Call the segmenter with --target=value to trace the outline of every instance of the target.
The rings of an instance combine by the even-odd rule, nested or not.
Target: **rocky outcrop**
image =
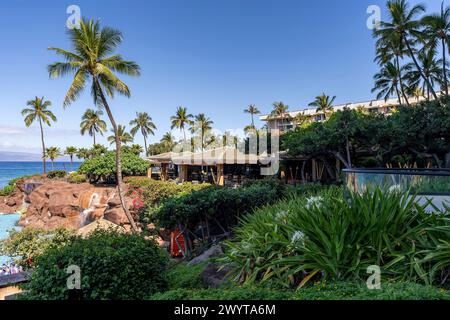
[[[36,186],[25,198],[28,207],[25,215],[20,219],[19,224],[24,227],[31,227],[47,229],[54,229],[60,227],[64,227],[74,229],[78,229],[91,222],[101,219],[105,219],[124,228],[126,230],[130,229],[128,220],[123,210],[115,187],[101,186],[94,186],[88,183],[80,184],[73,184],[63,181],[55,181],[49,180],[44,183]],[[130,209],[132,209],[132,200],[127,198],[127,203]]]
[[[23,192],[24,190],[24,185],[23,181],[18,181],[11,195],[7,196],[0,196],[0,213],[15,213],[21,211],[23,207],[24,203],[24,198],[25,196]]]

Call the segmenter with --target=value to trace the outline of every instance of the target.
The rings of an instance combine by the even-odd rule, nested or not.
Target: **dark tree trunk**
[[[444,84],[445,88],[446,96],[448,96],[448,81],[446,71],[446,48],[445,41],[446,40],[442,39],[442,43],[443,61],[443,74]]]
[[[402,76],[400,65],[399,58],[400,57],[396,56],[396,64],[399,76],[399,80],[401,92],[404,99],[407,105],[410,106],[408,99],[406,95],[404,86]]]
[[[43,165],[43,173],[46,174],[46,160],[45,147],[44,136],[43,129],[42,120],[43,119],[39,118],[40,131],[41,135],[42,151],[43,151],[42,155]]]
[[[425,81],[434,98],[437,102],[439,101],[435,91],[427,77],[425,77],[425,76],[417,61],[409,42],[404,36],[404,40],[409,52],[412,59],[417,69],[421,76]]]
[[[120,200],[124,211],[130,223],[131,227],[134,232],[138,232],[137,226],[129,210],[125,201],[123,189],[122,173],[121,160],[121,145],[120,138],[118,134],[118,128],[116,123],[103,92],[99,83],[95,77],[94,79],[95,83],[104,107],[107,113],[113,129],[115,137],[116,149],[116,172],[117,170],[116,178],[117,186]]]

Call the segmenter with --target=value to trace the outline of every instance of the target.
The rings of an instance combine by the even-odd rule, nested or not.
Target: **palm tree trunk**
[[[445,88],[446,96],[448,96],[448,81],[446,71],[446,52],[445,54],[446,48],[445,41],[446,40],[442,39],[443,64],[443,74],[444,84]]]
[[[54,159],[51,159],[52,169],[53,171],[54,169]]]
[[[96,139],[95,130],[93,132],[93,136],[94,148],[96,144]]]
[[[252,127],[255,128],[254,123],[254,116],[255,115],[251,114],[252,123]]]
[[[131,227],[134,232],[139,232],[136,224],[128,209],[127,205],[125,201],[123,189],[122,173],[121,160],[121,145],[120,138],[118,134],[118,128],[112,113],[99,83],[98,79],[94,78],[95,84],[97,88],[104,107],[107,112],[110,121],[114,131],[116,147],[116,169],[117,173],[116,177],[119,196],[123,209],[130,223]]]
[[[142,131],[142,133],[144,140],[145,155],[147,156],[148,154],[148,150],[146,136]]]
[[[428,79],[424,74],[418,63],[410,45],[408,40],[405,37],[404,39],[405,43],[407,47],[411,57],[417,69],[421,76],[425,81],[434,98],[437,102],[439,101],[437,96],[436,93],[431,85],[430,81]]]
[[[42,153],[43,167],[43,173],[46,174],[46,162],[45,147],[44,136],[42,123],[42,119],[39,117],[39,122],[41,135],[41,139],[43,154]]]
[[[347,157],[348,165],[351,169],[352,166],[350,152],[350,145],[348,137],[346,137],[346,149]]]
[[[399,80],[401,92],[404,99],[408,107],[409,106],[410,106],[407,96],[406,97],[403,81],[402,76],[399,59],[399,56],[396,56],[396,64],[399,77]]]
[[[395,87],[398,99],[399,105],[401,105],[401,103],[402,105],[400,92],[397,85],[395,85]]]

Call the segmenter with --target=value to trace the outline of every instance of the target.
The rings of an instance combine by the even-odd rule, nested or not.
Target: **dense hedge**
[[[26,228],[19,231],[14,229],[10,231],[8,237],[0,242],[0,255],[15,257],[16,262],[24,266],[28,266],[29,263],[44,253],[47,249],[61,247],[70,243],[70,241],[74,238],[75,234],[73,231],[62,228],[57,229],[52,231],[33,228]]]
[[[109,180],[114,179],[116,173],[115,152],[111,151],[103,155],[94,157],[83,162],[77,171],[81,174],[85,174],[89,179],[98,181],[99,180]],[[124,176],[139,176],[146,175],[149,167],[149,162],[130,152],[121,152],[122,168],[122,172]]]
[[[223,226],[231,227],[236,224],[240,217],[256,208],[275,202],[284,194],[284,185],[275,180],[256,182],[236,189],[213,187],[193,192],[182,196],[171,198],[164,202],[155,212],[152,217],[160,226],[167,228],[171,228],[181,224],[194,227],[198,223],[206,220],[221,222]]]
[[[167,256],[154,242],[145,239],[139,235],[118,234],[111,231],[96,231],[87,239],[77,238],[67,245],[50,249],[36,259],[36,266],[29,282],[23,286],[27,292],[23,299],[44,300],[74,299],[79,300],[128,299],[142,299],[167,288],[167,281],[165,275],[165,268],[167,261]],[[79,266],[81,273],[81,290],[68,290],[67,285],[68,274],[67,268],[74,265]]]
[[[200,184],[193,184],[188,182],[181,184],[177,184],[173,182],[156,180],[150,179],[146,177],[128,177],[124,180],[130,187],[130,193],[137,191],[142,194],[142,200],[149,206],[157,205],[172,197],[185,195],[195,191],[209,188],[212,186],[206,183]]]
[[[413,283],[390,283],[382,284],[381,290],[370,290],[361,283],[347,282],[339,282],[337,283],[320,283],[296,291],[270,289],[258,287],[246,287],[207,289],[178,289],[156,294],[150,297],[151,300],[450,300],[450,293],[445,290],[430,286],[426,286]]]

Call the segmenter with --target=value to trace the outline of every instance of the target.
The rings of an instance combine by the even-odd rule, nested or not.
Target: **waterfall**
[[[87,217],[96,210],[97,207],[100,203],[100,196],[96,193],[94,191],[90,197],[89,201],[87,206],[85,207],[82,206],[82,211],[80,216],[80,220],[81,226],[82,226],[86,225],[87,221]],[[82,197],[81,200],[82,202]]]

